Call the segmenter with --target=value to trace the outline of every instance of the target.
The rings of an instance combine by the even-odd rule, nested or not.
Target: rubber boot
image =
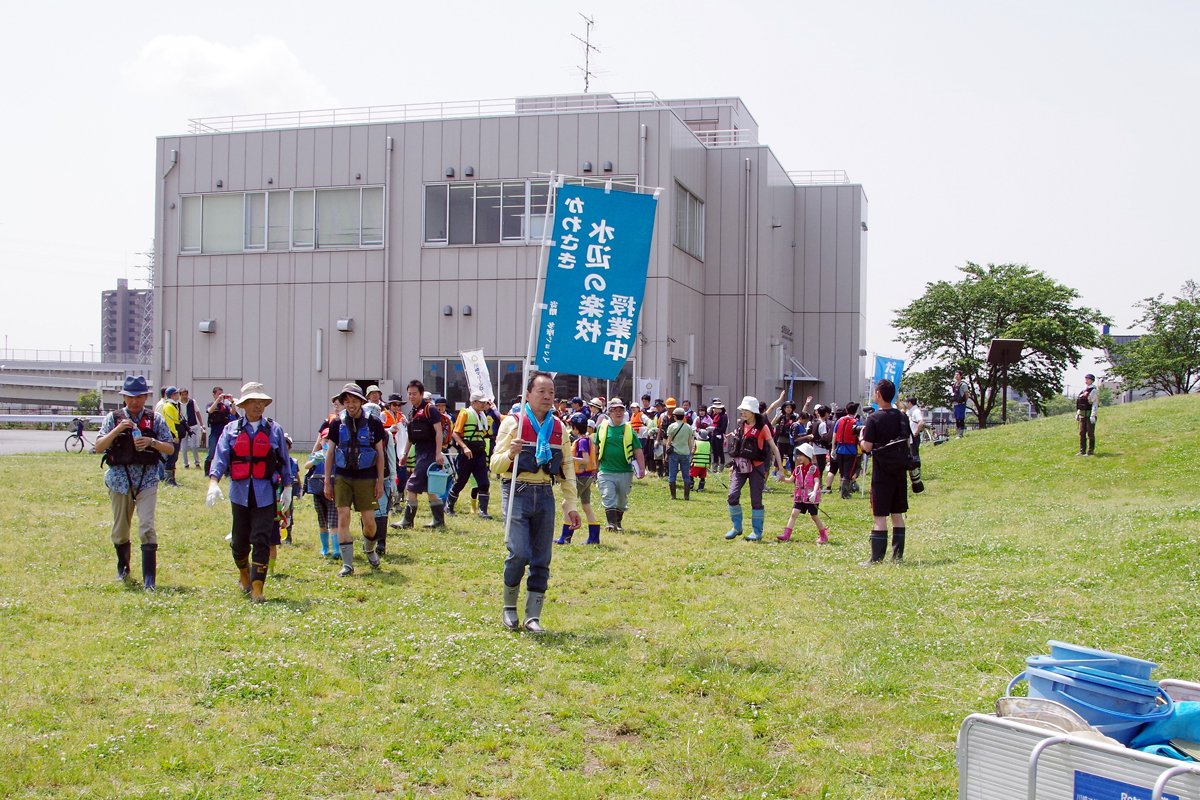
[[[117,558],[117,582],[123,582],[129,579],[130,572],[131,542],[126,542],[114,546]]]
[[[862,566],[868,566],[883,561],[887,551],[888,539],[887,531],[878,531],[872,530],[870,537],[871,555],[869,560],[860,564]]]
[[[343,563],[343,567],[337,574],[338,577],[346,577],[352,575],[354,572],[353,560],[354,546],[353,542],[343,544],[339,544],[339,548]]]
[[[759,541],[762,539],[765,519],[765,508],[752,509],[752,533],[746,536],[746,541]]]
[[[570,525],[563,523],[560,537],[553,542],[556,544],[563,545],[572,543],[571,542],[573,532]]]
[[[794,530],[790,527],[785,527],[784,532],[777,536],[777,540],[785,542],[790,540],[790,539]]]
[[[375,550],[378,555],[382,558],[386,555],[386,542],[388,526],[388,516],[376,517],[376,537],[375,541],[376,545]]]
[[[818,533],[818,537],[817,544],[826,544],[828,541],[828,527],[824,527],[819,529]]]
[[[248,564],[247,565],[239,567],[239,587],[243,594],[249,594],[251,585],[250,576],[250,570]]]
[[[706,478],[701,478],[696,488],[697,491],[705,491],[705,484]]]
[[[371,567],[377,569],[380,565],[380,559],[376,550],[377,546],[377,539],[366,538],[364,535],[363,549],[366,557]]]
[[[544,633],[545,629],[540,624],[540,616],[544,602],[544,592],[535,592],[526,590],[525,618],[523,626],[526,631],[536,634]]]
[[[156,564],[157,562],[156,555],[158,544],[142,544],[141,547],[143,585],[146,590],[156,590]]]
[[[903,562],[906,532],[905,527],[894,527],[892,530],[892,549],[891,560],[894,562]]]
[[[471,503],[472,513],[476,513],[480,510],[478,498],[479,494],[480,494],[478,485],[472,489],[471,496]],[[486,513],[486,509],[484,509],[484,513]]]
[[[504,585],[503,595],[502,618],[501,616],[502,625],[506,628],[513,631],[518,630],[520,623],[516,608],[518,600],[520,587]]]
[[[727,540],[733,540],[742,534],[743,520],[743,512],[740,505],[730,505],[729,510],[732,526],[731,530],[726,533],[724,538]]]
[[[620,532],[624,532],[623,523],[623,517],[626,512],[623,510],[616,510],[615,514],[616,522],[616,530]]]
[[[265,597],[263,593],[266,576],[267,564],[251,563],[250,587],[251,585],[250,597],[251,601],[257,603],[261,603],[265,602]]]
[[[606,523],[605,530],[614,532],[618,530],[618,525],[617,518],[620,512],[615,509],[605,509]]]
[[[600,544],[600,523],[590,523],[587,525],[588,529],[588,538],[584,544]]]
[[[328,531],[322,531],[319,533],[321,544],[321,556],[327,556],[330,554],[329,545],[329,540],[330,536]]]
[[[450,516],[457,516],[457,515],[454,509],[456,503],[458,499],[458,495],[452,492],[451,492],[446,499],[444,507],[445,509],[445,513]]]
[[[690,500],[691,485],[691,481],[685,481],[683,485],[684,495],[684,500],[686,501]]]
[[[410,529],[414,527],[414,523],[417,510],[416,504],[405,501],[402,522],[394,524],[397,529]]]
[[[445,517],[446,508],[444,504],[440,502],[436,504],[431,504],[430,508],[433,518],[431,522],[422,526],[427,529],[432,529],[441,528],[446,526]]]
[[[677,483],[673,481],[669,483],[670,496],[672,500],[677,500]]]
[[[493,519],[488,513],[488,508],[490,497],[489,493],[485,492],[480,492],[477,497],[472,499],[472,504],[473,510],[477,504],[479,518],[487,520]]]

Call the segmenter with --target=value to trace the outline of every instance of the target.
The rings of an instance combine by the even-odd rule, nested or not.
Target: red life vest
[[[252,477],[256,479],[267,479],[273,477],[278,465],[278,456],[270,441],[269,430],[273,421],[264,417],[253,437],[245,429],[245,418],[239,419],[238,431],[231,449],[230,468],[230,476],[233,481],[245,480]]]
[[[527,443],[523,445],[518,458],[517,467],[520,472],[532,472],[543,471],[553,476],[561,477],[563,458],[562,448],[563,440],[563,422],[556,417],[552,417],[552,430],[549,440],[552,455],[549,464],[538,465],[536,458],[536,449],[537,433],[531,418],[523,416],[518,418],[522,421],[520,438]]]

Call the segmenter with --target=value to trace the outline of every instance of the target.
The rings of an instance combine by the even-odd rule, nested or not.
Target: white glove
[[[279,504],[282,509],[288,509],[292,500],[292,490],[291,485],[283,489],[280,497]]]
[[[209,508],[213,507],[218,500],[224,500],[224,496],[218,483],[210,483],[206,498],[206,504]]]
[[[1097,419],[1096,415],[1091,415],[1090,418],[1090,422],[1091,424],[1095,424],[1097,420]]]

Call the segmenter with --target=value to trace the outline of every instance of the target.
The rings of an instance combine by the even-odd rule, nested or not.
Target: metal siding
[[[837,199],[836,237],[837,243],[836,248],[835,273],[837,277],[836,309],[840,312],[852,311],[850,274],[851,270],[853,242],[855,235],[853,229],[853,187],[837,187],[832,190]]]
[[[426,122],[417,124],[421,132],[419,137],[412,143],[420,159],[421,167],[420,174],[424,182],[434,182],[447,180],[445,173],[446,166],[451,166],[448,160],[450,156],[443,157],[443,142],[442,131],[445,123],[439,122]]]
[[[580,152],[587,152],[589,147],[595,150],[606,154],[601,160],[613,160],[615,171],[621,174],[636,174],[638,167],[636,156],[631,166],[620,159],[618,114],[610,113],[584,115],[580,123]]]
[[[479,263],[484,254],[493,254],[497,247],[474,247],[472,248],[464,248],[459,250],[458,269],[457,279],[464,282],[464,287],[470,286],[479,278]]]
[[[252,284],[256,285],[266,282],[262,280],[261,267],[261,256],[257,253],[238,256],[234,256],[241,264],[242,269],[241,276],[241,281],[246,284]]]
[[[450,120],[443,123],[441,127],[441,134],[442,148],[441,153],[444,167],[455,167],[455,180],[461,180],[463,176],[463,168],[461,147],[462,133],[462,121],[456,120]]]
[[[193,192],[211,192],[215,187],[215,180],[212,175],[213,169],[213,148],[216,137],[207,136],[198,138],[195,156],[195,180]]]
[[[460,160],[463,170],[462,178],[467,178],[464,169],[468,166],[472,167],[475,174],[473,178],[478,181],[482,177],[479,172],[480,150],[480,120],[467,120],[462,123],[460,138]]]
[[[333,165],[332,154],[334,129],[328,128],[315,128],[313,142],[313,186],[320,187],[329,187],[332,183]]]
[[[259,263],[259,271],[261,283],[273,285],[289,283],[286,271],[280,268],[283,254],[268,252],[256,256]]]
[[[228,165],[225,171],[228,177],[225,181],[225,189],[232,191],[244,191],[246,187],[246,180],[247,162],[246,158],[247,138],[250,134],[232,134],[227,137],[228,143]]]
[[[479,151],[477,173],[480,179],[488,180],[517,177],[513,174],[505,174],[500,171],[500,145],[499,141],[500,131],[500,120],[496,118],[487,118],[480,121],[479,138]]]
[[[551,115],[537,117],[537,146],[536,173],[548,173],[558,169],[558,161],[556,155],[558,135],[558,116]],[[581,170],[581,165],[576,165],[575,170]],[[581,174],[577,172],[573,174]]]
[[[330,160],[331,168],[329,183],[335,186],[350,186],[361,185],[361,181],[354,178],[354,174],[365,172],[366,167],[365,148],[365,126],[344,126],[332,129]],[[355,138],[354,131],[359,131],[359,135]]]
[[[629,165],[629,172],[636,172],[638,163],[639,147],[640,117],[637,112],[617,112],[618,124],[616,157],[611,160],[622,166],[622,172],[625,172],[625,166]]]
[[[521,118],[515,117],[506,117],[498,120],[498,174],[502,177],[524,178],[529,176],[521,170],[521,160],[519,156],[520,146]]]
[[[327,251],[330,268],[328,281],[333,284],[348,284],[350,280],[349,257],[345,251]]]
[[[538,118],[531,116],[522,116],[517,118],[518,126],[517,148],[518,162],[518,173],[523,176],[529,177],[538,171]]]
[[[268,131],[259,135],[257,143],[258,161],[258,174],[251,173],[248,167],[247,176],[247,183],[259,189],[274,189],[279,187],[279,145],[280,133],[276,131]],[[268,179],[273,182],[268,185]]]
[[[276,185],[280,188],[291,188],[297,186],[298,168],[298,145],[299,131],[291,130],[287,130],[279,132],[279,153],[278,174],[276,178]]]
[[[822,208],[820,189],[806,188],[801,190],[805,197],[805,215],[803,221],[804,236],[802,258],[805,286],[805,312],[816,313],[825,310],[822,300],[822,282],[821,245],[823,229],[821,216]]]
[[[557,171],[570,173],[576,169],[581,170],[583,160],[593,160],[593,167],[596,172],[602,174],[601,163],[596,162],[594,150],[587,150],[581,146],[580,116],[574,115],[564,115],[559,120],[557,135],[557,144],[555,162]]]
[[[823,311],[836,311],[836,281],[837,213],[836,194],[823,188],[817,190],[820,196],[821,232],[819,261],[821,273],[821,305]]]
[[[387,145],[388,127],[383,125],[372,125],[355,131],[361,130],[363,134],[363,146],[365,150],[364,161],[352,160],[351,168],[353,172],[361,172],[364,176],[363,183],[378,185],[385,183],[386,173],[386,165],[388,156]],[[397,147],[399,143],[394,140],[393,147]]]
[[[312,276],[311,281],[315,283],[328,284],[333,283],[332,278],[333,270],[330,251],[318,251],[310,253],[296,254],[296,261],[304,260],[309,262]]]
[[[185,137],[180,140],[179,147],[179,163],[172,174],[176,174],[177,186],[177,191],[182,194],[192,193],[196,190],[197,156],[199,141],[197,137]],[[161,168],[158,174],[161,175],[166,166],[160,163]]]
[[[314,187],[314,153],[316,133],[314,129],[302,129],[297,132],[296,141],[296,169],[293,187]]]
[[[221,180],[223,184],[222,190],[226,190],[229,185],[229,136],[225,135],[213,136],[211,160],[211,178],[209,182],[209,188],[203,191],[216,191],[216,180]]]

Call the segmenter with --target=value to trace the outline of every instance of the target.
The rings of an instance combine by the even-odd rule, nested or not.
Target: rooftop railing
[[[0,348],[0,362],[44,362],[96,364],[139,365],[152,363],[149,356],[132,353],[105,353],[93,351],[26,349],[10,349]]]
[[[220,133],[281,128],[328,126],[332,125],[414,121],[528,114],[563,113],[578,111],[648,108],[668,108],[653,92],[620,93],[548,96],[361,107],[222,116],[189,119],[189,132],[193,134]]]
[[[712,147],[758,146],[757,137],[753,131],[742,129],[732,129],[730,130],[698,130],[692,131],[705,146]]]
[[[846,184],[850,183],[847,173],[842,170],[811,170],[809,171],[791,171],[787,173],[794,185],[815,185]]]

